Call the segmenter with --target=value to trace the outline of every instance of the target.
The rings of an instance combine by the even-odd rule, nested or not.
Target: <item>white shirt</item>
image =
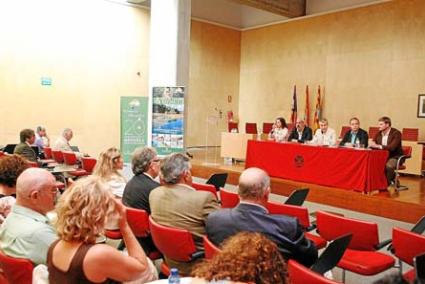
[[[288,136],[288,128],[276,128],[270,132],[269,137],[269,138],[274,140],[277,142],[286,141]]]
[[[315,134],[313,138],[313,143],[320,145],[335,145],[336,141],[336,135],[335,130],[331,129],[333,128],[328,128],[326,132],[327,133],[322,133],[322,131],[321,129],[317,129]]]
[[[383,146],[387,146],[388,142],[389,132],[390,134],[391,128],[387,128],[389,129],[385,132],[387,133],[385,135],[383,131],[382,134],[382,144]]]

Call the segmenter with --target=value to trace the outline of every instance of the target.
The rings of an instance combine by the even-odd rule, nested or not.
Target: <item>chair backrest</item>
[[[302,206],[309,192],[309,188],[300,188],[302,189],[297,189],[293,191],[285,202],[285,204],[298,206]]]
[[[379,132],[379,128],[377,127],[369,127],[369,129],[368,134],[369,138],[374,139],[377,133]]]
[[[4,253],[0,251],[0,267],[3,271],[4,274],[9,283],[30,284],[32,283],[32,277],[33,265],[31,261],[27,259],[20,258],[16,258],[5,255]]]
[[[352,233],[353,237],[349,245],[349,248],[358,250],[375,251],[375,247],[379,242],[378,227],[376,223],[358,220],[337,215],[322,211],[317,211],[316,216],[317,230],[320,235],[321,236],[328,241],[333,240],[341,236]]]
[[[187,230],[163,226],[153,220],[152,216],[149,216],[149,220],[151,235],[155,245],[165,256],[176,261],[180,261],[187,262],[191,260],[192,254],[196,252],[196,248],[191,233]]]
[[[127,207],[126,210],[127,221],[135,236],[138,237],[146,237],[150,234],[149,221],[149,215],[145,210]]]
[[[407,157],[405,158],[410,158],[412,153],[412,147],[410,146],[402,146],[403,154],[405,156]]]
[[[210,259],[214,257],[214,255],[220,252],[221,250],[210,241],[206,235],[204,235],[203,238],[204,247],[205,253],[205,257],[206,259]]]
[[[262,129],[263,134],[267,134],[270,133],[273,127],[273,124],[275,123],[271,123],[265,122],[263,124],[263,131]]]
[[[418,141],[419,133],[419,132],[418,128],[403,128],[402,131],[402,140],[411,141]]]
[[[238,194],[227,190],[223,188],[221,188],[220,193],[221,207],[224,208],[233,208],[237,206],[240,200]]]
[[[392,244],[394,251],[395,255],[404,262],[408,263],[409,265],[413,265],[413,259],[415,256],[425,252],[425,236],[419,234],[395,227],[392,232]]]
[[[246,134],[256,134],[258,133],[257,128],[257,124],[255,123],[248,123],[248,121],[245,125],[245,130]]]
[[[322,274],[336,267],[339,262],[343,256],[352,238],[352,234],[348,234],[336,239],[330,243],[322,253],[316,262],[311,266],[311,270],[317,273]]]
[[[236,131],[239,132],[238,127],[238,123],[236,122],[230,122],[229,120],[228,125],[228,132],[232,132],[233,128],[234,129],[238,130]]]
[[[52,148],[48,147],[43,147],[43,148],[45,159],[51,159],[53,158],[52,153]]]
[[[302,227],[307,228],[311,225],[310,224],[308,209],[303,207],[285,204],[269,201],[268,201],[266,206],[270,214],[286,215],[298,218],[298,220]]]
[[[63,154],[64,163],[67,165],[73,165],[77,164],[78,160],[76,154],[74,152],[68,151],[64,151]]]
[[[64,161],[64,157],[62,151],[60,151],[52,150],[52,156],[54,160],[58,163],[63,163]]]
[[[221,189],[219,188],[224,188],[227,180],[228,174],[229,173],[214,173],[216,174],[212,174],[206,182],[206,184],[210,184],[215,186],[216,190],[218,191]]]
[[[6,154],[2,151],[0,151],[0,158],[4,157],[5,155]]]
[[[89,173],[92,173],[97,161],[95,158],[89,157],[82,157],[81,160],[82,164],[82,168]]]
[[[329,279],[313,271],[301,264],[300,264],[294,260],[289,260],[287,263],[287,268],[289,276],[290,283],[293,284],[304,284],[308,283],[321,284],[331,284],[340,283]]]
[[[292,130],[294,126],[294,124],[292,123],[287,123],[287,127],[289,132],[292,131]]]
[[[214,195],[216,199],[218,199],[217,192],[215,186],[210,184],[204,184],[193,182],[192,183],[192,187],[196,189],[196,190],[209,192],[213,194]]]
[[[36,162],[31,161],[27,161],[27,163],[29,166],[30,167],[39,167],[38,163]]]
[[[340,136],[338,137],[343,138],[347,132],[351,130],[351,127],[349,126],[342,126],[340,134]]]

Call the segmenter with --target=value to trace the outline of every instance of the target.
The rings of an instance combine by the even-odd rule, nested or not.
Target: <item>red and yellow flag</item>
[[[294,126],[295,125],[297,118],[297,100],[296,89],[296,85],[294,85],[293,98],[291,108],[291,122]]]
[[[314,130],[313,128],[314,131],[319,128],[319,121],[321,118],[321,106],[322,108],[321,101],[321,91],[320,84],[318,87],[318,91],[316,103],[314,118],[313,126]]]
[[[306,125],[309,126],[310,124],[310,116],[309,99],[309,88],[307,84],[306,87],[306,94],[305,111],[304,120]]]

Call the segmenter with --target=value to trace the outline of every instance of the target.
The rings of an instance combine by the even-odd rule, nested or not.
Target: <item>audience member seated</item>
[[[284,118],[280,117],[278,118],[277,118],[274,124],[274,126],[268,136],[268,139],[271,140],[278,142],[286,141],[288,137],[288,130],[286,122]]]
[[[203,278],[209,281],[227,280],[244,282],[245,283],[282,284],[289,283],[287,279],[286,264],[280,253],[276,244],[271,241],[260,233],[245,232],[241,232],[229,238],[223,243],[221,252],[217,254],[210,260],[205,260],[201,263],[195,266],[191,274],[195,277]]]
[[[144,283],[156,278],[155,269],[138,243],[127,222],[125,208],[113,196],[107,183],[102,182],[100,178],[94,176],[90,176],[76,181],[71,187],[67,189],[60,199],[56,209],[58,217],[56,224],[59,239],[50,246],[47,259],[50,284],[83,283],[112,283],[142,279]],[[96,244],[96,239],[104,230],[105,221],[107,216],[114,212],[119,215],[119,227],[128,251],[127,255],[107,244]]]
[[[123,169],[124,163],[120,151],[116,148],[112,147],[105,151],[100,154],[95,167],[93,171],[93,175],[100,177],[102,181],[108,183],[114,195],[119,198],[122,198],[125,186],[126,186],[126,180],[120,171]]]
[[[35,152],[31,147],[35,140],[35,134],[33,130],[31,129],[23,129],[20,133],[20,143],[16,145],[15,149],[14,150],[14,154],[16,154],[20,155],[26,159],[33,162],[37,162],[37,156]]]
[[[125,187],[122,200],[123,204],[129,207],[145,210],[150,214],[149,197],[152,190],[159,186],[158,182],[154,180],[158,175],[159,171],[160,160],[157,156],[155,149],[151,147],[139,147],[132,153],[132,170],[134,175],[130,180]],[[150,236],[143,238],[138,238],[139,242],[147,254],[157,250]]]
[[[208,238],[217,246],[229,237],[241,231],[246,231],[263,233],[269,238],[276,243],[283,257],[287,259],[294,259],[306,266],[310,266],[316,261],[318,254],[317,250],[314,244],[306,238],[300,225],[297,218],[281,215],[272,215],[268,213],[266,206],[270,192],[270,179],[266,172],[258,168],[247,168],[241,175],[239,181],[238,193],[240,198],[240,203],[235,208],[229,209],[224,209],[211,213],[207,219],[206,228]]]
[[[387,150],[389,152],[389,156],[386,165],[386,174],[388,185],[394,180],[395,176],[395,169],[397,165],[397,159],[403,154],[401,138],[401,132],[396,129],[391,127],[391,118],[383,116],[378,121],[379,132],[376,135],[371,142],[369,146],[370,148]]]
[[[142,147],[135,149],[132,155],[132,170],[134,175],[130,180],[125,187],[122,201],[125,205],[133,208],[142,209],[149,213],[151,212],[149,204],[149,196],[152,190],[159,186],[158,182],[154,180],[159,175],[160,161],[154,148],[150,147]]]
[[[315,134],[313,138],[313,143],[315,144],[332,146],[336,144],[336,134],[334,129],[330,128],[329,128],[327,119],[320,119],[319,124],[320,128],[316,130]]]
[[[301,119],[297,119],[296,123],[296,127],[293,128],[288,138],[288,141],[296,141],[300,143],[304,143],[308,141],[312,140],[312,129],[305,125],[305,121]]]
[[[360,128],[360,123],[358,118],[354,117],[352,118],[351,118],[349,123],[350,125],[351,130],[346,132],[340,143],[340,146],[349,146],[353,147],[357,145],[360,146],[360,145],[364,145],[364,147],[368,147],[368,138],[369,140],[368,134],[366,131]]]
[[[65,128],[62,133],[62,134],[55,142],[52,147],[52,150],[59,151],[66,151],[71,152],[73,151],[69,143],[69,142],[73,137],[73,131],[69,128]],[[74,151],[74,152],[78,158],[80,158],[87,155],[85,155],[79,152]]]
[[[22,158],[18,155],[10,155],[12,156],[7,156],[0,159],[0,224],[3,223],[4,219],[10,211],[13,204],[15,204],[16,188],[16,182],[18,177],[25,169],[29,167],[28,163]]]
[[[25,258],[30,260],[35,264],[45,264],[49,246],[57,237],[55,230],[50,224],[46,214],[54,209],[54,205],[57,193],[56,181],[53,175],[44,169],[36,168],[28,168],[18,178],[16,184],[17,195],[15,204],[5,220],[0,230],[0,249],[7,255],[18,258]]]
[[[199,250],[203,250],[203,243],[202,238],[205,233],[205,221],[209,214],[219,208],[216,198],[211,193],[204,191],[197,191],[191,187],[192,183],[191,166],[188,157],[181,153],[174,153],[163,159],[161,163],[160,176],[162,186],[155,188],[151,193],[149,197],[152,218],[157,222],[165,226],[175,227],[188,230],[193,234],[196,247]],[[191,267],[193,263],[176,262],[169,259],[165,255],[165,260],[169,267],[177,267],[181,273],[185,275],[189,274]]]
[[[46,132],[46,131],[45,127],[41,126],[38,126],[36,130],[36,137],[35,141],[33,145],[36,146],[37,146],[41,149],[43,149],[45,147],[49,147],[50,143],[50,139]]]

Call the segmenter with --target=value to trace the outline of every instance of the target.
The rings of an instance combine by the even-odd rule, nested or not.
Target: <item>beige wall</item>
[[[148,61],[149,17],[148,11],[115,4],[105,1],[67,1],[46,0],[39,1],[3,1],[0,5],[0,92],[1,96],[0,143],[16,143],[19,139],[19,130],[23,128],[34,128],[39,124],[45,125],[53,141],[57,138],[63,127],[74,128],[74,137],[71,144],[80,146],[81,150],[95,156],[102,150],[112,146],[119,146],[120,114],[119,110],[120,96],[146,96],[148,88]],[[53,84],[50,88],[41,86],[40,78],[44,76],[51,77]],[[137,71],[142,75],[136,76]]]
[[[206,145],[206,134],[208,137],[208,146],[216,145],[220,145],[220,132],[226,131],[227,119],[227,111],[232,110],[237,117],[238,111],[238,105],[240,65],[240,32],[234,30],[192,20],[191,35],[190,72],[188,105],[187,134],[187,145],[191,146]],[[208,125],[208,135],[206,130],[209,116],[211,121]],[[228,101],[228,96],[232,96],[231,104]],[[222,110],[222,116],[218,113]],[[214,117],[218,118],[217,122]]]
[[[403,0],[294,21],[278,25],[243,32],[241,43],[241,66],[239,108],[241,123],[271,121],[280,114],[289,119],[293,85],[298,85],[299,113],[304,114],[305,84],[314,89],[314,96],[310,95],[310,110],[314,108],[317,85],[322,85],[325,89],[324,115],[338,132],[351,116],[358,116],[364,128],[376,124],[377,118],[383,115],[391,116],[394,127],[419,127],[421,139],[425,139],[425,119],[417,119],[417,95],[425,92],[425,0]]]

